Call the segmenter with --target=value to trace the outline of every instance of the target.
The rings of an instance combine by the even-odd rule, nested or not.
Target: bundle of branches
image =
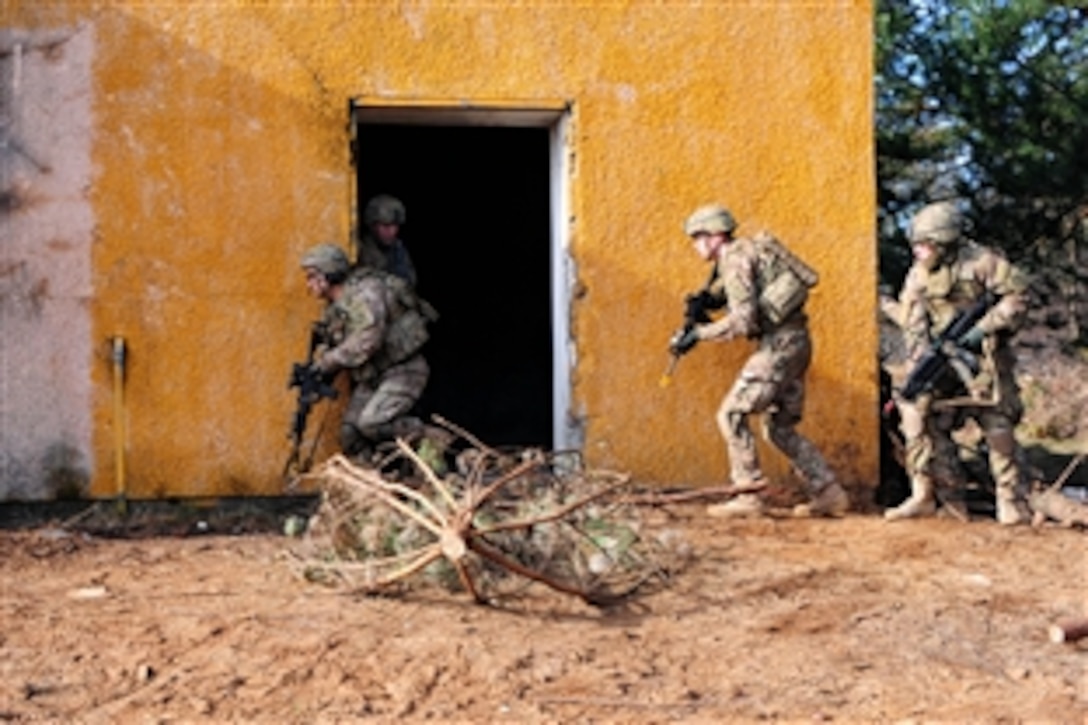
[[[508,455],[479,443],[461,452],[448,475],[439,476],[432,465],[402,440],[397,442],[399,454],[412,463],[418,475],[396,481],[379,469],[360,467],[338,454],[309,474],[321,483],[322,501],[292,559],[297,571],[308,580],[370,592],[401,590],[434,583],[469,594],[480,603],[494,602],[536,581],[596,605],[615,603],[648,586],[665,582],[686,560],[685,544],[673,530],[650,531],[640,509],[616,495],[629,485],[629,476],[608,471],[586,470],[563,456],[529,448]]]

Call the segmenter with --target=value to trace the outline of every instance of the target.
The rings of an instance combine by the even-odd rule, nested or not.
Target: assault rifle
[[[315,438],[305,461],[300,461],[300,451],[308,417],[313,406],[323,398],[334,399],[338,397],[338,392],[326,375],[319,372],[313,367],[316,350],[325,340],[327,333],[325,326],[321,323],[314,323],[312,328],[308,354],[305,362],[293,364],[287,389],[299,388],[297,408],[289,434],[292,444],[292,450],[284,468],[284,477],[287,478],[296,473],[306,472],[310,467],[320,435]]]
[[[717,277],[717,269],[716,265],[707,281],[702,289],[686,296],[683,324],[673,335],[669,340],[670,361],[667,368],[660,381],[661,388],[670,384],[671,378],[679,359],[693,349],[694,345],[683,346],[683,340],[688,337],[697,325],[711,322],[709,311],[719,309],[725,305],[718,301],[708,290]]]
[[[973,354],[959,347],[957,343],[967,332],[971,330],[996,302],[996,298],[991,291],[986,291],[981,298],[969,307],[959,312],[931,344],[929,348],[909,373],[898,393],[905,400],[912,401],[925,392],[931,389],[950,367],[954,368],[958,365],[964,366],[973,374],[978,373],[978,362]],[[894,400],[889,400],[885,407],[885,413],[889,412]]]

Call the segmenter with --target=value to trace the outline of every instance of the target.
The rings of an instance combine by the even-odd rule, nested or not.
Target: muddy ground
[[[363,596],[300,580],[284,554],[296,541],[283,534],[286,519],[313,510],[312,499],[235,502],[212,509],[167,502],[118,512],[111,503],[0,507],[0,722],[258,722],[299,723],[397,719],[472,722],[689,722],[773,720],[1017,722],[1083,723],[1088,712],[1088,642],[1052,643],[1047,628],[1065,619],[1088,617],[1088,539],[1082,529],[1055,526],[999,528],[982,506],[967,524],[948,517],[886,523],[870,489],[851,491],[859,510],[840,520],[773,518],[741,522],[708,518],[700,502],[654,508],[655,525],[678,531],[694,556],[666,585],[616,607],[598,608],[535,584],[495,606],[474,605],[464,594],[426,587],[401,596]],[[1024,380],[1032,411],[1020,430],[1039,473],[1051,482],[1087,443],[1086,359],[1056,370],[1041,353]],[[1088,486],[1087,464],[1070,479],[1075,494]]]

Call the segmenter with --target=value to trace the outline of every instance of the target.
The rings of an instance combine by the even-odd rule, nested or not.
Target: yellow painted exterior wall
[[[768,227],[820,271],[822,279],[809,305],[816,350],[803,431],[815,439],[850,483],[874,485],[878,467],[875,297],[876,271],[871,0],[740,0],[713,2],[294,2],[5,2],[2,28],[18,33],[91,33],[89,150],[94,174],[84,198],[92,213],[90,320],[90,494],[116,494],[114,402],[107,339],[121,334],[129,345],[124,418],[125,483],[129,497],[277,494],[293,400],[285,387],[286,370],[302,353],[316,303],[306,296],[296,262],[304,249],[322,239],[346,242],[353,217],[353,170],[349,153],[348,101],[359,98],[396,103],[553,106],[557,99],[570,102],[569,236],[580,289],[572,313],[575,348],[573,407],[585,420],[587,461],[654,483],[722,483],[728,467],[712,416],[750,347],[746,342],[701,347],[681,362],[672,386],[659,388],[667,338],[679,322],[682,296],[705,280],[706,271],[679,230],[691,208],[711,200],[729,204],[745,233]],[[782,459],[767,451],[769,473],[784,473]]]

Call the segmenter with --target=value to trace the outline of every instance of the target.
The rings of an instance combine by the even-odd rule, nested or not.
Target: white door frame
[[[570,135],[572,108],[568,101],[538,101],[468,104],[463,101],[413,99],[405,101],[362,97],[353,99],[351,124],[354,135],[356,124],[522,127],[549,129],[550,280],[551,296],[553,450],[581,451],[583,439],[580,418],[572,409],[571,383],[576,351],[570,328],[571,293],[576,281],[576,270],[570,253],[571,143]]]

